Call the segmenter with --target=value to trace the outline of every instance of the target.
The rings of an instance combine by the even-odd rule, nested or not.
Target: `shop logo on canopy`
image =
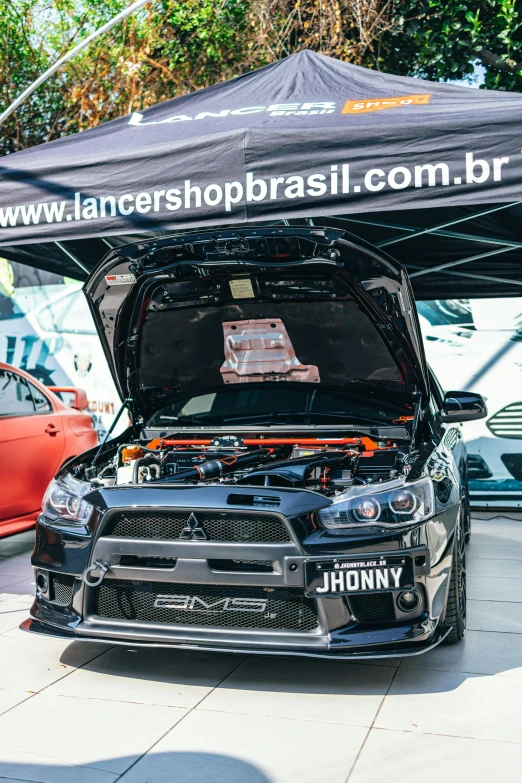
[[[430,101],[430,94],[416,94],[412,95],[396,97],[376,98],[357,100],[348,100],[343,107],[341,114],[355,114],[364,113],[402,107],[420,105],[427,105]]]

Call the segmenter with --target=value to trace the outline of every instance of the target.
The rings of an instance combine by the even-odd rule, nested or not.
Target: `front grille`
[[[93,589],[93,610],[97,616],[109,619],[180,625],[235,628],[248,628],[309,631],[318,627],[318,618],[314,601],[305,597],[301,588],[278,588],[204,585],[143,582],[138,584],[120,580],[106,579],[100,586]],[[179,607],[191,603],[195,595],[197,599],[192,609]],[[234,606],[233,599],[243,599]],[[174,603],[176,607],[169,607],[168,603]],[[157,601],[162,605],[154,606]],[[244,611],[245,606],[251,611]]]
[[[518,481],[522,481],[522,454],[502,454],[501,459],[505,466],[512,476],[512,477]]]
[[[156,568],[171,569],[175,567],[177,563],[177,558],[128,555],[122,555],[120,559],[119,565],[127,567]]]
[[[449,429],[443,440],[444,444],[449,450],[453,450],[457,443],[459,439],[459,432],[457,428],[453,427]]]
[[[55,574],[50,574],[50,600],[55,603],[63,605],[68,605],[72,602],[74,583],[75,577],[71,575],[53,573]]]
[[[515,402],[502,409],[493,415],[486,423],[493,435],[500,437],[514,439],[518,439],[522,438],[522,402]]]
[[[204,535],[193,536],[198,540],[205,538],[210,541],[231,542],[274,543],[286,542],[291,540],[285,524],[278,516],[271,514],[260,514],[240,512],[198,511],[195,515],[197,522],[197,532],[203,528]],[[109,536],[163,540],[178,540],[193,515],[190,510],[173,510],[171,511],[132,511],[118,512],[110,518],[102,535]],[[190,524],[195,525],[193,519]]]
[[[215,560],[217,559],[208,560],[209,567],[213,570],[230,572],[255,573],[274,573],[273,561],[257,560],[258,561],[248,560],[226,559]]]
[[[391,593],[377,593],[372,595],[354,595],[350,596],[349,601],[353,614],[358,622],[365,624],[376,624],[392,622],[396,619],[395,614],[393,596]]]

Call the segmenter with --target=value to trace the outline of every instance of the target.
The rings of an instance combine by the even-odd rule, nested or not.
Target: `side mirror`
[[[484,398],[480,395],[472,392],[454,391],[450,391],[445,393],[442,415],[442,420],[446,422],[463,422],[485,418],[487,415],[487,407]]]
[[[73,387],[66,387],[48,386],[49,390],[60,396],[63,401],[67,404],[66,399],[67,395],[72,395],[72,399],[70,403],[70,407],[80,410],[88,410],[88,401],[86,392],[82,389]]]

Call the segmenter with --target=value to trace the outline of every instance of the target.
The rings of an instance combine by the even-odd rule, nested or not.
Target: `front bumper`
[[[451,628],[443,629],[437,628],[429,640],[397,644],[369,649],[364,647],[341,651],[324,650],[282,649],[278,648],[260,649],[250,646],[210,645],[195,643],[177,643],[172,640],[149,640],[137,635],[130,640],[115,636],[100,636],[80,635],[74,632],[48,625],[32,618],[28,618],[20,626],[21,630],[42,636],[71,641],[85,641],[113,645],[140,647],[165,648],[209,652],[224,652],[242,654],[268,655],[299,657],[308,657],[334,660],[373,659],[421,655],[438,646],[450,632]]]
[[[70,580],[70,598],[57,600],[52,589],[38,590],[29,620],[22,625],[23,630],[63,638],[117,644],[170,647],[188,649],[342,658],[372,658],[421,654],[441,642],[447,630],[441,631],[440,619],[445,609],[457,508],[451,509],[408,532],[381,530],[370,534],[352,530],[330,532],[322,530],[304,533],[304,515],[295,517],[271,510],[257,513],[277,517],[289,528],[287,542],[224,542],[193,540],[156,540],[108,535],[106,521],[115,512],[113,491],[111,508],[102,515],[91,535],[76,535],[40,518],[33,565],[51,586],[55,578]],[[304,562],[311,559],[399,553],[411,555],[415,563],[415,587],[423,600],[414,617],[398,609],[396,590],[388,603],[388,616],[361,617],[350,598],[339,596],[304,600]],[[158,618],[154,599],[164,594],[191,592],[205,597],[210,593],[219,601],[221,595],[265,595],[278,597],[291,596],[295,604],[314,602],[317,623],[295,624],[250,623],[253,616],[237,612],[217,622],[181,621],[179,612]],[[215,560],[238,559],[273,562],[272,573],[216,571]],[[110,604],[100,600],[102,588],[86,586],[82,576],[96,559],[109,565],[102,589],[117,596]],[[129,558],[169,558],[176,560],[174,568],[162,569],[129,563]],[[135,592],[148,593],[146,610],[134,611]],[[298,497],[294,493],[289,507],[294,508]],[[127,510],[129,494],[121,493]],[[284,505],[284,490],[276,490]],[[230,513],[222,504],[218,513]],[[201,505],[195,514],[207,513]],[[297,606],[302,618],[307,613]],[[118,614],[120,603],[125,610]]]

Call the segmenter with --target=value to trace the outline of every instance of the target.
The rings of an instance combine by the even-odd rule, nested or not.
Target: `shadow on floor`
[[[175,692],[186,687],[214,687],[220,680],[219,689],[228,692],[228,698],[253,698],[265,696],[271,699],[288,698],[298,694],[314,697],[358,697],[386,695],[401,660],[401,671],[411,671],[411,681],[404,683],[405,693],[441,693],[458,689],[465,680],[481,677],[487,673],[500,674],[519,666],[514,659],[517,649],[508,658],[493,655],[492,671],[481,671],[474,661],[469,665],[469,650],[475,651],[478,640],[469,638],[466,652],[466,641],[456,646],[441,646],[425,656],[402,659],[352,661],[261,655],[246,655],[151,648],[116,646],[104,651],[82,666],[82,672],[88,675],[93,698],[110,698],[109,694],[119,693],[114,699],[133,700],[140,689],[161,684]],[[60,663],[73,667],[78,656],[77,646],[84,642],[74,642],[62,652]],[[495,635],[503,645],[502,634]],[[522,651],[522,640],[518,653]]]
[[[96,767],[72,765],[27,763],[4,760],[8,753],[0,752],[0,778],[41,783],[69,783],[73,780],[77,783],[109,783],[116,780],[120,783],[209,783],[272,783],[272,779],[256,767],[240,759],[219,754],[192,752],[150,753],[139,760],[124,757],[96,761]]]
[[[11,558],[26,554],[29,558],[34,547],[35,539],[35,530],[32,529],[27,531],[4,538],[0,538],[0,561],[7,558]]]

